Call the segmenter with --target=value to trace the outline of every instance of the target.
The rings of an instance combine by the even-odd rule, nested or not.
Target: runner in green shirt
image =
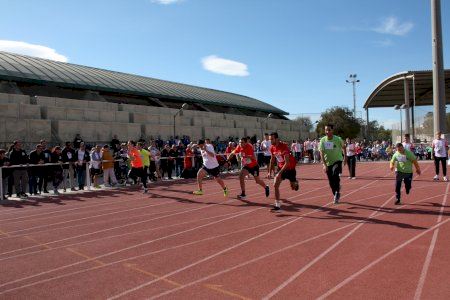
[[[390,162],[390,170],[393,171],[396,169],[396,200],[395,204],[400,206],[401,202],[401,185],[403,180],[405,185],[406,194],[410,193],[413,176],[412,164],[414,164],[417,174],[420,175],[421,171],[419,165],[415,156],[411,151],[405,149],[402,143],[398,143],[396,146],[397,150],[393,156]]]
[[[143,176],[144,174],[143,181],[144,179],[146,183],[147,182],[148,176],[148,172],[150,164],[150,153],[149,151],[145,149],[145,147],[144,143],[140,142],[139,141],[137,145],[137,149],[139,152],[142,160],[143,166]]]
[[[326,136],[320,139],[319,148],[324,171],[327,175],[330,187],[334,196],[333,200],[335,204],[339,204],[340,194],[340,178],[339,174],[342,173],[342,165],[345,165],[346,157],[346,150],[345,145],[342,139],[338,136],[333,135],[333,125],[329,124],[325,126],[325,130]]]

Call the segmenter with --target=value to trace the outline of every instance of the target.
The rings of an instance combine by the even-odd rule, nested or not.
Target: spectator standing
[[[2,189],[3,189],[3,193],[4,194],[0,195],[0,201],[6,200],[7,199],[6,196],[7,180],[11,173],[10,174],[10,169],[2,169],[2,179],[3,184]],[[10,164],[9,159],[6,155],[6,151],[4,149],[0,149],[0,167],[9,166]]]
[[[117,135],[113,135],[113,139],[111,141],[111,151],[112,149],[113,153],[115,153],[119,151],[121,147],[121,144],[119,140],[118,139]]]
[[[161,175],[163,179],[165,174],[166,172],[169,178],[170,176],[171,178],[171,174],[169,175],[168,163],[169,153],[170,148],[169,144],[165,144],[165,145],[161,152],[161,158],[160,162],[161,170]]]
[[[183,157],[185,154],[185,149],[184,145],[180,142],[176,148],[175,170],[176,175],[178,178],[180,177],[183,170],[183,166],[184,162],[183,161]]]
[[[12,173],[14,181],[14,187],[18,198],[27,198],[26,189],[28,182],[28,174],[27,170],[25,166],[21,167],[13,168]],[[9,157],[11,166],[17,166],[24,165],[28,164],[29,160],[27,153],[22,148],[21,141],[14,141],[13,146],[9,154]]]
[[[172,176],[172,172],[174,168],[176,160],[178,156],[177,152],[177,148],[176,145],[171,145],[173,146],[169,149],[168,156],[169,156],[168,161],[168,167],[167,165],[168,173],[168,179],[173,179]]]
[[[62,166],[63,160],[61,147],[60,146],[56,146],[53,151],[51,156],[51,160],[50,162],[55,164],[59,163],[59,165],[52,165],[51,168],[53,172],[52,176],[53,180],[53,190],[55,195],[59,195],[60,194],[58,190],[59,186],[63,180],[63,171]]]
[[[30,195],[41,193],[42,189],[45,172],[44,166],[40,167],[34,166],[30,167],[30,171],[29,190]],[[38,144],[33,151],[30,152],[29,159],[30,164],[36,165],[40,165],[45,163],[45,155],[43,151],[43,146],[40,144]]]
[[[77,149],[80,147],[81,142],[83,142],[83,140],[80,135],[81,134],[77,133],[74,139],[73,144],[74,148]]]
[[[86,150],[85,143],[81,141],[79,149],[76,150],[75,155],[75,156],[77,160],[75,163],[76,173],[77,177],[77,181],[79,190],[83,190],[85,185],[86,179],[86,163],[90,162],[90,157],[89,152]]]
[[[66,142],[64,147],[62,151],[62,156],[63,162],[66,164],[63,164],[63,184],[64,192],[66,191],[67,183],[67,178],[69,178],[69,187],[71,191],[75,191],[74,176],[74,163],[75,163],[77,159],[75,154],[75,150],[73,149],[71,144],[70,142]],[[80,142],[77,149],[80,147],[81,143]]]
[[[47,189],[49,180],[51,177],[53,172],[51,166],[47,166],[43,167],[44,172],[43,185],[43,193],[48,193],[48,191]],[[42,146],[43,151],[45,159],[44,158],[44,162],[45,164],[50,163],[52,151],[47,147],[47,143],[46,140],[41,140],[40,143]]]
[[[117,184],[117,180],[114,171],[114,160],[113,155],[108,145],[104,145],[101,151],[102,163],[103,174],[103,178],[105,186],[114,186]]]
[[[152,181],[156,181],[157,177],[161,177],[160,172],[160,152],[156,146],[156,142],[152,140],[150,148],[148,149],[150,153],[150,178]]]
[[[101,159],[102,161],[101,154],[101,149],[100,145],[96,145],[91,151],[90,158],[91,163],[90,166],[90,172],[92,179],[93,184],[95,188],[100,188],[100,186],[98,182],[98,178],[101,173]]]

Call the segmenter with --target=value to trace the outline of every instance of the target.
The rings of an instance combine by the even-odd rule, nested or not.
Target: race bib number
[[[406,162],[407,160],[406,155],[400,155],[398,156],[397,157],[397,161],[400,162]]]
[[[332,142],[324,142],[324,147],[326,150],[330,150],[334,149],[334,143]]]
[[[69,160],[72,159],[72,153],[68,152],[67,155],[67,156]]]

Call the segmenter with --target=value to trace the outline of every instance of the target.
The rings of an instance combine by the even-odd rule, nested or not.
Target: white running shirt
[[[346,148],[346,153],[347,151],[346,155],[349,156],[354,156],[355,154],[355,144],[353,143],[349,144],[348,144]]]
[[[433,153],[435,157],[447,157],[446,148],[448,145],[446,140],[440,139],[434,139],[432,143],[434,153]]]
[[[203,159],[203,165],[208,169],[213,169],[219,166],[219,164],[215,155],[215,153],[213,145],[209,144],[205,144],[205,146],[206,150],[201,150],[201,155]],[[214,155],[213,157],[209,155],[206,151],[214,153]]]
[[[271,149],[271,141],[269,140],[265,140],[261,142],[262,149],[266,149],[262,151],[264,152],[264,156],[271,156],[270,147]]]

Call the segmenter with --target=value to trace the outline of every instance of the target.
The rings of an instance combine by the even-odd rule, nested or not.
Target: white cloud
[[[403,36],[409,33],[413,29],[414,25],[412,22],[406,22],[400,23],[396,17],[392,16],[381,20],[383,21],[377,26],[339,26],[333,25],[328,27],[328,30],[336,32],[362,31],[369,31],[376,32],[382,34],[395,35],[399,36]]]
[[[215,73],[227,75],[232,76],[241,76],[241,77],[249,75],[248,69],[246,64],[239,62],[218,57],[219,56],[212,55],[205,57],[202,60],[203,68],[207,70]]]
[[[35,57],[43,58],[58,61],[67,62],[69,58],[56,52],[56,50],[45,46],[39,45],[18,41],[0,40],[0,51],[2,51],[14,53],[27,55]]]
[[[152,0],[152,2],[165,5],[173,4],[178,3],[184,0]]]
[[[375,28],[373,28],[373,31],[384,34],[388,34],[392,35],[403,36],[410,32],[414,26],[415,25],[411,22],[406,22],[400,23],[396,17],[391,16],[383,20],[379,26]]]

